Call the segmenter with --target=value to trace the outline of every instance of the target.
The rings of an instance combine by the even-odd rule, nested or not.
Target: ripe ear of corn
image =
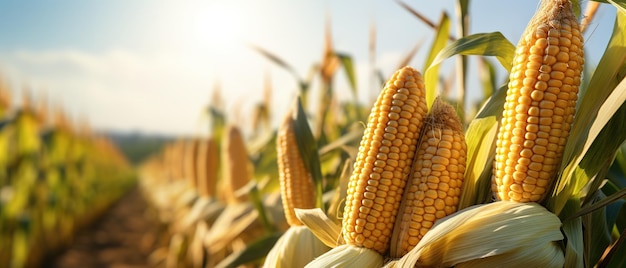
[[[408,181],[394,228],[391,243],[391,257],[398,258],[402,256],[412,249],[433,225],[436,221],[457,211],[464,176],[466,159],[466,145],[462,125],[453,107],[439,98],[437,98],[434,103],[429,115],[426,117],[411,174]]]
[[[169,152],[167,159],[168,165],[170,169],[171,178],[175,180],[181,180],[184,176],[184,167],[182,159],[184,158],[184,140],[177,140],[170,145]]]
[[[404,189],[413,161],[420,133],[427,110],[425,95],[425,88],[421,74],[416,70],[407,66],[395,72],[380,94],[369,116],[368,124],[361,141],[353,172],[349,182],[343,217],[343,236],[347,244],[374,250],[382,254],[388,250],[392,231]]]
[[[190,139],[185,141],[184,146],[183,164],[184,178],[188,181],[190,186],[194,189],[198,189],[197,180],[196,176],[197,172],[196,168],[197,164],[197,160],[199,143],[199,139]]]
[[[316,190],[313,176],[306,166],[298,145],[298,138],[295,131],[296,125],[290,112],[283,121],[277,134],[277,159],[279,171],[280,190],[285,218],[290,226],[273,247],[265,258],[264,267],[303,267],[312,260],[326,252],[330,249],[306,226],[297,218],[295,209],[310,209],[316,207]]]
[[[359,148],[352,175],[349,179],[342,222],[342,235],[346,244],[338,246],[309,263],[306,267],[381,267],[383,260],[383,254],[388,250],[391,234],[404,189],[414,157],[417,143],[427,109],[425,95],[425,90],[422,75],[416,70],[408,66],[396,71],[387,82],[372,108]]]
[[[509,81],[503,116],[497,137],[496,152],[492,182],[492,190],[496,199],[520,202],[541,202],[551,187],[557,172],[573,120],[584,61],[583,52],[583,39],[578,21],[572,10],[572,3],[564,0],[543,0],[539,9],[531,20],[517,46]]]
[[[226,127],[222,145],[223,165],[222,187],[220,191],[227,203],[237,203],[245,201],[247,195],[237,195],[236,191],[240,189],[250,181],[250,176],[248,153],[240,129],[234,125],[230,125]]]
[[[279,177],[281,194],[283,207],[286,219],[290,226],[301,226],[302,224],[297,218],[295,214],[294,208],[307,209],[315,207],[315,187],[312,175],[307,169],[298,149],[297,139],[296,134],[294,129],[295,125],[291,113],[285,118],[277,135],[277,159],[279,171]]]
[[[204,197],[213,197],[215,194],[215,188],[218,176],[219,162],[219,158],[218,145],[213,137],[201,141],[198,150],[198,156],[197,173],[198,179],[197,181],[199,194]]]

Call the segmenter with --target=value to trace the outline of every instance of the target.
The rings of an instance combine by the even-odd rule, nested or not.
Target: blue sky
[[[304,77],[313,64],[321,59],[326,16],[330,15],[333,42],[336,50],[352,55],[357,70],[359,97],[364,102],[371,101],[368,48],[369,28],[373,22],[376,26],[377,37],[376,66],[386,75],[391,74],[404,54],[420,41],[423,47],[410,64],[421,70],[434,32],[394,1],[370,0],[324,0],[268,0],[158,1],[138,0],[80,1],[61,0],[57,1],[0,1],[0,73],[11,82],[17,99],[22,88],[29,88],[35,96],[47,95],[51,101],[65,107],[73,117],[86,117],[96,130],[138,131],[182,135],[201,135],[207,128],[199,116],[209,101],[215,83],[220,83],[228,111],[246,125],[254,104],[261,101],[264,77],[269,74],[274,89],[272,100],[277,118],[285,114],[296,93],[296,83],[290,75],[250,49],[250,43],[275,53],[294,67]],[[479,0],[470,2],[470,33],[499,31],[515,44],[538,4],[537,0],[513,1]],[[585,38],[589,65],[597,62],[612,30],[615,8],[603,3]],[[407,1],[407,3],[436,23],[444,10],[454,18],[454,1]],[[479,98],[481,90],[475,78],[470,78],[468,88],[470,99]],[[339,96],[349,96],[348,83],[343,79],[337,79],[336,84]],[[504,80],[504,71],[499,69],[499,79]],[[455,62],[444,62],[444,69]]]

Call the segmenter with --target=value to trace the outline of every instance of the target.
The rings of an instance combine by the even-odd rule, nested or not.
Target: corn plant
[[[334,50],[327,27],[322,60],[311,68],[313,75],[303,78],[283,59],[257,46],[255,50],[295,76],[301,100],[295,116],[287,115],[287,127],[261,135],[255,132],[256,141],[246,155],[255,168],[249,184],[238,188],[254,204],[242,209],[252,216],[235,219],[226,208],[220,222],[207,218],[191,229],[203,230],[205,223],[211,235],[193,234],[211,242],[219,241],[220,249],[209,243],[199,250],[207,253],[202,263],[223,267],[273,265],[292,266],[296,247],[322,243],[330,249],[322,254],[317,249],[308,267],[347,265],[370,267],[407,267],[416,265],[430,267],[496,266],[519,267],[621,267],[625,264],[626,214],[626,167],[624,121],[626,57],[624,31],[626,27],[626,4],[622,1],[607,1],[618,9],[613,33],[596,69],[585,66],[583,31],[598,3],[590,0],[585,23],[579,25],[581,9],[579,1],[541,0],[541,5],[516,47],[499,32],[469,34],[467,22],[471,1],[456,1],[457,36],[451,35],[451,18],[444,12],[437,23],[429,21],[415,9],[404,3],[399,4],[434,29],[430,50],[420,71],[408,66],[421,41],[402,59],[401,64],[382,87],[376,82],[378,101],[370,109],[355,99],[342,103],[335,98],[334,74],[339,66],[345,67],[349,81],[355,81],[351,58]],[[468,56],[478,58],[483,98],[477,103],[467,103]],[[309,86],[316,77],[322,81],[320,100],[324,108],[312,113],[307,104]],[[457,62],[454,74],[449,77],[440,74],[439,65],[453,56]],[[509,74],[506,82],[496,82],[495,68],[498,63]],[[317,198],[315,204],[293,202],[294,191],[305,191],[297,196]],[[448,84],[454,77],[457,87],[457,99],[450,98]],[[257,239],[243,239],[239,230],[256,230]],[[294,186],[293,174],[301,174],[307,186]],[[224,224],[238,230],[217,239],[215,233],[228,231]],[[374,62],[375,41],[370,41],[370,61]],[[295,132],[295,142],[287,136],[285,128]],[[164,185],[171,185],[175,179],[157,179]],[[282,195],[283,201],[272,203],[267,201]],[[356,85],[352,82],[349,89],[356,95]],[[300,224],[309,228],[305,236]],[[385,76],[373,70],[372,75]],[[170,196],[176,195],[170,186]]]

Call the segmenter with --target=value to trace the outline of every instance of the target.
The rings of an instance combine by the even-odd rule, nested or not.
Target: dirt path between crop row
[[[131,268],[148,267],[148,257],[154,250],[158,225],[156,216],[148,212],[146,203],[139,190],[135,188],[130,191],[115,204],[95,224],[77,236],[73,245],[59,256],[52,260],[42,265],[42,267],[61,268],[72,268],[76,267],[85,268]]]

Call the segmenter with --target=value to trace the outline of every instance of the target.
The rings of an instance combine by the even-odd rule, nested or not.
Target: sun
[[[243,17],[241,11],[234,6],[230,5],[225,2],[218,2],[205,7],[196,13],[193,22],[193,40],[198,43],[197,45],[205,47],[209,49],[224,50],[232,46],[241,41],[241,35],[243,24]]]

